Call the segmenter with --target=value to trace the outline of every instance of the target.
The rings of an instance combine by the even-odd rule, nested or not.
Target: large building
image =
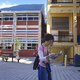
[[[45,34],[44,31],[45,33],[44,26],[44,5],[42,4],[37,4],[29,5],[31,4],[27,5],[26,4],[24,5],[19,5],[7,8],[0,9],[0,56],[2,53],[3,52],[4,54],[3,50],[4,52],[5,50],[5,54],[7,50],[7,53],[12,54],[10,51],[14,52],[15,51],[15,47],[16,39],[18,39],[22,45],[21,48],[20,52],[19,50],[19,54],[21,57],[25,57],[29,56],[27,57],[31,56],[29,57],[33,56],[33,52],[37,49],[37,46],[41,44],[41,39],[44,35]]]
[[[79,35],[80,33],[80,21],[79,23],[80,19],[80,14],[79,10],[80,0],[47,0],[47,33],[49,33],[53,34],[54,38],[54,45],[51,49],[51,53],[52,52],[60,53],[58,52],[62,50],[64,54],[65,55],[63,55],[56,59],[56,61],[64,61],[64,56],[67,55],[69,60],[72,59],[73,59],[75,54],[80,54],[80,46],[78,44],[77,39],[77,35]]]

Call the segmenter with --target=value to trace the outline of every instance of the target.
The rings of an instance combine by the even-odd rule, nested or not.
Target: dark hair
[[[44,43],[46,41],[53,40],[54,42],[54,38],[52,34],[46,34],[44,37]]]

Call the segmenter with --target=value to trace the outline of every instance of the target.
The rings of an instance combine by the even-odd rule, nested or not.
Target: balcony
[[[54,37],[54,44],[53,42],[54,47],[73,47],[74,45],[73,39],[73,35],[53,35]]]
[[[77,0],[77,3],[80,3],[80,0]]]
[[[54,37],[54,42],[62,42],[60,43],[65,42],[73,43],[73,35],[53,35]]]
[[[62,4],[65,3],[63,4],[69,3],[73,3],[73,0],[52,0],[52,2],[50,3],[54,4],[58,3]]]
[[[66,4],[73,3],[73,0],[52,0],[52,2],[50,3],[54,4],[58,3],[62,4]],[[80,3],[80,0],[75,1],[78,3]]]

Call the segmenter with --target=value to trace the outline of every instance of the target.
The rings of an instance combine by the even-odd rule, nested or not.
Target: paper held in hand
[[[60,53],[55,56],[50,57],[49,60],[53,61],[58,57],[64,53]]]

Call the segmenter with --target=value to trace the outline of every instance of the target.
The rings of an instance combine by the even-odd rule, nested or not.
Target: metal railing
[[[52,4],[61,3],[73,3],[73,0],[69,1],[64,0],[62,1],[56,1],[52,0],[51,4],[52,2]],[[80,3],[80,0],[75,1],[78,3]]]
[[[66,0],[59,1],[55,0],[57,1],[52,0],[51,4],[52,2],[53,4],[56,3],[73,3],[73,0],[70,1]]]
[[[73,42],[73,35],[53,35],[54,37],[54,42]]]

